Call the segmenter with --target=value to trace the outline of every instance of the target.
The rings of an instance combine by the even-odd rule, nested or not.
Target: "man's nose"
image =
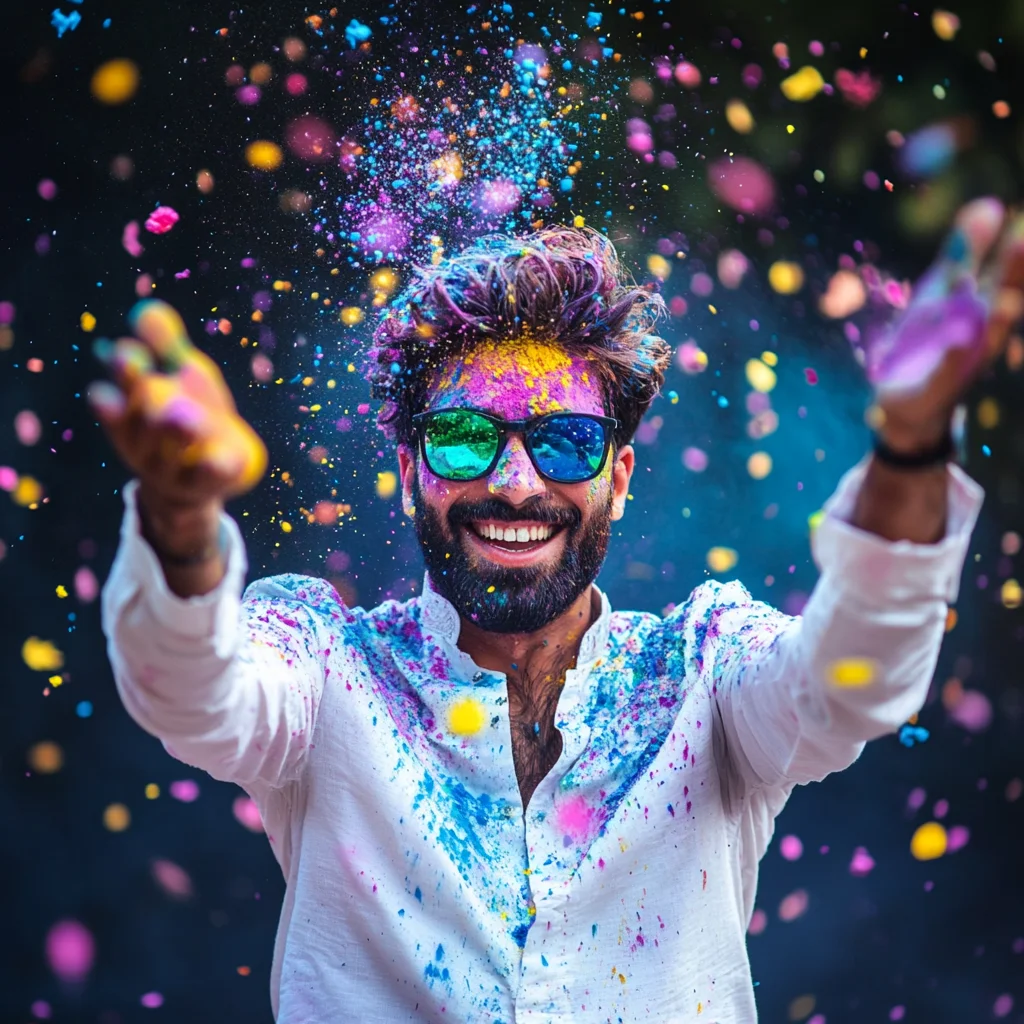
[[[546,484],[535,468],[527,453],[523,439],[513,436],[509,440],[494,469],[488,478],[488,490],[490,494],[502,497],[516,507],[531,498],[546,492]]]

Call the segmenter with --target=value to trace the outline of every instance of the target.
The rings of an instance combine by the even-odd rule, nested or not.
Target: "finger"
[[[212,359],[199,349],[192,347],[179,373],[185,391],[214,408],[224,411],[235,412],[235,404],[230,391],[219,369]]]
[[[192,346],[183,320],[173,307],[159,300],[149,299],[138,303],[129,314],[128,320],[137,336],[170,371],[178,370],[185,361]]]
[[[991,311],[985,334],[985,352],[987,360],[995,359],[1004,348],[1014,327],[1024,316],[1024,215],[1016,214],[1012,218],[1005,232],[986,287],[991,296]]]
[[[1006,219],[1005,207],[999,200],[992,197],[985,197],[966,204],[957,215],[954,228],[949,238],[947,254],[952,261],[961,264],[968,272],[976,275],[998,240]]]

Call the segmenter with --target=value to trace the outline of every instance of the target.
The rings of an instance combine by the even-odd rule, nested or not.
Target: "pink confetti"
[[[956,825],[949,829],[947,835],[947,852],[951,853],[959,850],[966,846],[970,838],[970,831],[966,826]]]
[[[682,454],[682,460],[685,467],[693,472],[703,472],[707,467],[709,459],[706,453],[701,449],[694,447],[687,447]]]
[[[285,134],[287,147],[301,159],[313,162],[322,162],[331,158],[335,148],[336,134],[332,126],[325,121],[312,115],[305,115],[294,120],[287,126]]]
[[[99,584],[96,576],[88,566],[82,566],[76,572],[73,579],[73,584],[76,596],[82,603],[91,603],[99,594]]]
[[[711,190],[723,203],[740,212],[753,215],[760,215],[768,212],[775,202],[775,186],[773,178],[767,170],[754,160],[743,157],[722,158],[711,163],[708,169],[708,184]]]
[[[761,909],[756,909],[753,913],[747,930],[750,935],[754,936],[762,934],[768,925],[768,918],[766,912]]]
[[[194,802],[198,797],[200,792],[198,783],[194,780],[190,779],[172,781],[169,787],[169,792],[172,797],[182,802],[189,803]]]
[[[193,895],[193,886],[190,876],[183,868],[169,860],[161,859],[155,859],[151,866],[151,872],[155,881],[167,895],[177,899],[187,899]]]
[[[58,192],[58,187],[54,181],[50,179],[42,179],[37,186],[37,193],[44,200],[49,201],[53,200],[56,196]]]
[[[881,94],[882,84],[880,80],[874,79],[868,71],[854,72],[844,69],[838,69],[835,75],[835,84],[845,100],[854,106],[862,108],[867,107]]]
[[[889,1017],[889,1021],[900,1021],[904,1019],[905,1015],[905,1007],[902,1005],[896,1005],[890,1010]]]
[[[48,1002],[41,1000],[37,1000],[31,1004],[30,1011],[38,1020],[49,1020],[52,1015],[52,1008]]]
[[[796,920],[806,912],[809,904],[809,896],[805,890],[799,889],[788,895],[780,902],[778,913],[780,920],[788,923]]]
[[[16,311],[14,304],[9,301],[0,301],[0,325],[8,326],[14,322]]]
[[[680,345],[676,351],[676,363],[684,372],[691,375],[702,372],[707,367],[707,361],[697,343],[692,340],[687,340]]]
[[[140,999],[141,1005],[147,1008],[155,1009],[161,1007],[164,1002],[163,996],[158,992],[153,991],[144,994]]]
[[[18,474],[12,467],[4,466],[0,466],[0,489],[10,493],[17,487],[18,479]]]
[[[786,835],[780,841],[779,847],[781,856],[788,861],[796,861],[802,856],[803,850],[803,845],[799,837],[792,835]]]
[[[712,294],[714,287],[714,282],[710,275],[704,272],[699,272],[694,274],[691,280],[690,288],[694,295],[704,298],[708,297]]]
[[[1007,1016],[1012,1012],[1014,1005],[1014,1000],[1011,994],[1005,993],[997,997],[993,1006],[993,1016],[997,1018],[1003,1018]]]
[[[139,240],[140,227],[138,221],[134,220],[124,226],[122,234],[122,247],[134,258],[140,257],[145,250]]]
[[[55,924],[48,932],[45,942],[45,950],[47,961],[54,974],[64,982],[77,982],[83,980],[91,970],[95,959],[95,943],[91,932],[77,920],[65,919]]]
[[[686,88],[693,89],[697,88],[702,82],[702,75],[699,69],[691,63],[686,61],[682,61],[674,68],[674,76],[677,82]]]
[[[262,383],[266,383],[272,378],[274,370],[273,364],[270,358],[260,352],[252,357],[250,366],[252,375],[254,379]]]
[[[985,694],[977,690],[968,689],[964,691],[962,697],[950,711],[950,718],[967,731],[973,733],[979,733],[988,728],[992,721],[993,713],[991,702]]]
[[[146,230],[155,234],[165,234],[171,230],[180,218],[178,213],[172,208],[168,206],[158,206],[149,216],[145,223]]]
[[[16,414],[14,421],[16,435],[20,443],[27,446],[35,445],[41,438],[42,426],[37,415],[30,410],[23,410]]]
[[[856,848],[852,857],[849,867],[850,873],[856,877],[864,877],[870,873],[875,866],[875,861],[866,848],[861,846]]]
[[[251,832],[264,832],[264,826],[256,803],[249,797],[241,795],[233,801],[232,809],[236,820]]]
[[[286,76],[284,83],[285,90],[292,96],[296,96],[304,94],[308,87],[308,82],[306,76],[298,72],[294,72]]]
[[[719,256],[717,263],[717,271],[719,279],[723,286],[729,289],[735,289],[739,288],[750,265],[748,258],[741,251],[734,249],[724,250]]]
[[[190,278],[191,274],[191,270],[187,268],[182,271],[174,273],[175,279],[182,280]]]

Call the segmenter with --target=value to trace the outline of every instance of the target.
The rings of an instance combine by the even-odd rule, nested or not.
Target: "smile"
[[[472,546],[483,553],[491,561],[510,566],[523,566],[547,557],[561,541],[562,527],[549,523],[525,520],[513,522],[487,520],[473,522],[462,527]]]

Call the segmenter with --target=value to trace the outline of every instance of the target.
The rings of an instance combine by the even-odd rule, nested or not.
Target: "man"
[[[966,207],[944,256],[872,372],[877,382],[877,451],[844,478],[814,539],[822,576],[800,619],[755,602],[740,584],[704,583],[668,617],[614,611],[594,584],[634,471],[633,433],[661,383],[669,348],[651,331],[660,301],[648,290],[625,284],[610,243],[595,232],[553,228],[522,239],[487,239],[418,276],[376,330],[372,379],[383,427],[397,443],[404,506],[414,523],[428,569],[421,597],[368,610],[346,607],[325,580],[289,575],[256,581],[241,595],[246,566],[242,537],[222,501],[255,485],[266,465],[262,443],[238,415],[215,365],[190,345],[174,312],[148,302],[133,315],[137,337],[105,352],[117,379],[91,392],[99,416],[136,479],[126,487],[121,546],[104,592],[104,624],[119,693],[131,715],[176,757],[244,788],[257,803],[288,884],[271,975],[278,1022],[754,1022],[756,1014],[744,939],[754,900],[758,864],[791,788],[852,764],[867,740],[895,730],[924,703],[982,493],[950,460],[949,419],[963,390],[1001,349],[1020,309],[1024,256],[1019,230],[998,244],[1005,213],[993,200]],[[983,259],[997,250],[988,293],[973,290]]]

